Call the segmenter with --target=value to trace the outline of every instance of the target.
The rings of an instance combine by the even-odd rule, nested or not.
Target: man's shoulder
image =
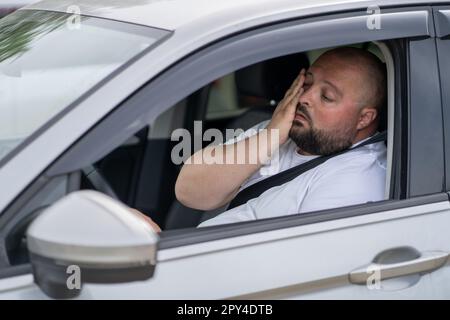
[[[333,172],[338,171],[342,171],[355,173],[371,171],[378,173],[384,174],[386,170],[386,165],[387,161],[386,154],[386,147],[383,142],[379,142],[372,145],[368,145],[354,150],[350,150],[340,155],[334,157],[317,167],[319,170]]]

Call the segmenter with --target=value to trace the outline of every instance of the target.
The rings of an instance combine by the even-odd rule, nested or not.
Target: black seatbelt
[[[293,179],[307,171],[312,169],[334,157],[355,149],[371,144],[383,141],[386,141],[386,131],[379,133],[355,147],[344,150],[330,155],[318,157],[307,162],[280,172],[256,183],[240,191],[230,203],[227,209],[228,210],[245,203],[251,199],[255,198],[262,194],[265,191],[273,187],[281,185]]]

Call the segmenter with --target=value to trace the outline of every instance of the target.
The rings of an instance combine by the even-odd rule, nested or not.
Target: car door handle
[[[372,276],[374,271],[379,271],[380,281],[392,278],[421,273],[425,273],[433,271],[445,265],[448,259],[449,254],[441,251],[428,251],[423,253],[417,258],[412,260],[395,263],[378,263],[374,262],[363,267],[357,269],[349,273],[349,281],[354,284],[367,284],[368,279]]]

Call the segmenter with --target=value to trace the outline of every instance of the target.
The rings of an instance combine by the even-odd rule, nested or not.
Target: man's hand
[[[303,86],[305,79],[305,69],[302,69],[300,73],[286,93],[282,101],[278,105],[274,111],[272,118],[267,126],[268,133],[270,134],[270,129],[279,129],[279,144],[280,146],[288,140],[289,136],[289,132],[292,126],[293,121],[295,117],[296,109],[299,99],[304,90],[303,91]]]
[[[175,191],[177,199],[185,206],[202,210],[210,210],[221,207],[232,200],[239,190],[242,184],[266,163],[265,161],[273,155],[277,148],[288,140],[291,127],[294,119],[299,98],[303,91],[303,85],[305,78],[305,70],[302,70],[275,110],[271,120],[266,128],[268,135],[258,134],[229,145],[225,148],[223,146],[210,147],[197,151],[182,168],[176,182]],[[246,163],[238,165],[225,163],[221,164],[194,164],[190,161],[197,156],[203,156],[205,150],[211,155],[211,149],[220,156],[224,155],[226,160],[230,155],[234,160],[236,155],[250,159],[254,156],[259,156],[258,163]],[[279,134],[279,141],[271,140],[270,129],[277,129]],[[268,139],[267,143],[259,143],[260,138]],[[241,150],[249,153],[240,155]]]
[[[161,228],[149,217],[136,209],[130,208],[130,211],[135,214],[142,217],[153,229],[155,232],[159,233],[161,232]]]

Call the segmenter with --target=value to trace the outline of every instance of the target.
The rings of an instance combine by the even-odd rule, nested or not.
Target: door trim
[[[303,236],[310,233],[324,232],[337,229],[352,227],[359,225],[399,219],[444,211],[450,211],[449,197],[446,192],[403,200],[390,200],[307,213],[303,213],[292,215],[247,222],[243,222],[227,225],[206,227],[195,229],[184,229],[162,232],[159,244],[158,261],[162,260],[177,259],[185,256],[249,245],[259,243],[278,240],[291,237]]]

